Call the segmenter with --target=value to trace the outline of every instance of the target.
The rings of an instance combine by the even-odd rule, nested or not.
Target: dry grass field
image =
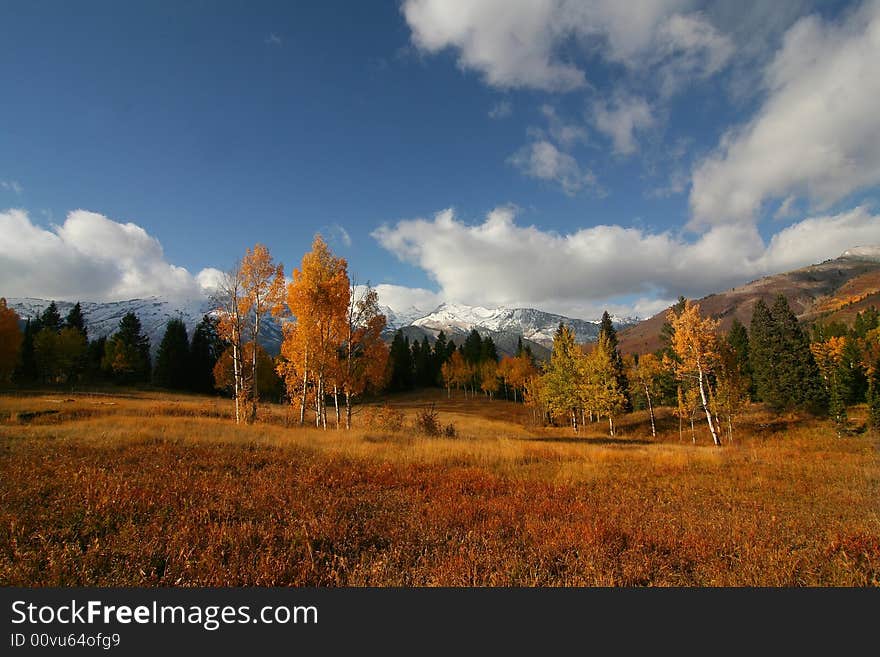
[[[9,586],[443,585],[878,586],[880,577],[880,439],[864,432],[838,438],[826,421],[771,416],[754,407],[741,421],[734,444],[715,449],[700,426],[697,445],[679,441],[678,422],[660,410],[661,435],[652,440],[644,413],[621,419],[618,438],[609,441],[604,423],[589,425],[585,433],[529,427],[524,407],[503,401],[448,399],[440,392],[389,399],[411,421],[425,404],[434,401],[442,422],[456,425],[456,438],[428,438],[409,429],[391,432],[366,428],[360,413],[352,432],[295,427],[292,409],[267,404],[254,426],[234,426],[229,400],[155,393],[83,394],[43,393],[0,395],[0,584]],[[859,408],[850,412],[857,425]]]

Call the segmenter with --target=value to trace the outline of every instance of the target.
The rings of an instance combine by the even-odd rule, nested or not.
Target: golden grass
[[[286,407],[266,405],[255,426],[234,426],[228,400],[146,393],[119,395],[40,394],[0,397],[0,585],[880,585],[880,463],[877,438],[865,433],[838,439],[827,423],[752,410],[739,424],[735,443],[711,448],[701,427],[697,445],[679,441],[677,420],[660,410],[661,435],[652,440],[643,412],[621,419],[619,437],[609,441],[603,424],[592,424],[578,437],[569,430],[527,427],[524,407],[503,401],[448,399],[440,392],[396,397],[390,401],[411,419],[426,403],[435,403],[442,422],[456,424],[457,438],[425,438],[407,431],[391,435],[357,426],[350,432],[288,426],[296,415]]]

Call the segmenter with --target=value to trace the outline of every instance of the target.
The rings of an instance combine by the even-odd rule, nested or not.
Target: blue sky
[[[408,0],[402,3],[6,2],[0,8],[0,75],[6,82],[0,117],[0,269],[6,296],[117,298],[151,294],[194,294],[256,242],[265,243],[289,271],[320,230],[360,280],[380,284],[383,301],[397,308],[448,301],[488,305],[531,305],[588,317],[607,306],[619,313],[651,314],[680,293],[700,295],[778,271],[836,256],[850,245],[880,242],[875,201],[880,179],[880,90],[875,69],[880,53],[880,4],[790,1],[732,4],[676,0],[647,0],[626,6],[607,0]]]

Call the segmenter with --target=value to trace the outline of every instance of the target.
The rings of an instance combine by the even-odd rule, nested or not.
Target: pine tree
[[[52,301],[48,307],[43,312],[40,319],[42,328],[51,330],[57,333],[62,329],[62,320],[55,301]]]
[[[847,336],[844,340],[844,344],[841,359],[839,377],[840,392],[845,404],[856,404],[864,401],[867,389],[867,379],[864,367],[862,363],[862,354],[857,340],[852,336]]]
[[[189,340],[184,322],[177,317],[168,321],[166,329],[157,351],[153,380],[156,385],[166,388],[180,390],[187,388],[189,384],[190,373],[189,350]]]
[[[189,357],[190,371],[188,379],[188,386],[190,390],[207,394],[211,393],[214,389],[213,369],[224,350],[224,346],[217,329],[217,319],[206,314],[194,329],[189,348]]]
[[[609,313],[604,311],[600,323],[599,336],[604,335],[607,341],[611,361],[615,376],[617,388],[622,391],[625,399],[623,408],[623,412],[632,412],[632,402],[629,395],[629,383],[627,379],[626,372],[622,357],[619,350],[619,345],[618,338]]]
[[[773,356],[772,367],[777,373],[778,390],[770,396],[776,403],[770,403],[777,408],[796,408],[816,413],[822,412],[828,406],[828,399],[822,381],[820,372],[810,348],[809,339],[791,310],[785,297],[780,294],[777,298],[770,313],[777,330],[776,352]]]
[[[27,384],[36,382],[38,377],[38,372],[34,344],[36,336],[42,329],[41,319],[38,317],[34,317],[27,320],[24,331],[20,351],[20,357],[13,375],[13,380],[20,384]]]
[[[741,322],[736,318],[734,318],[726,339],[727,343],[732,351],[733,360],[735,361],[739,375],[745,379],[747,383],[750,396],[754,395],[754,383],[752,377],[749,352],[749,338],[747,330]]]
[[[389,378],[389,389],[396,391],[410,390],[413,386],[413,370],[412,355],[408,337],[404,336],[401,330],[397,330],[394,336],[390,347],[389,358],[390,375]]]
[[[774,321],[769,309],[762,299],[758,299],[754,307],[749,332],[749,360],[755,392],[755,398],[773,406],[780,406],[780,401],[775,398],[779,387],[777,371],[774,367],[776,352],[780,342]]]
[[[129,311],[120,321],[118,330],[106,343],[102,366],[105,371],[112,372],[116,380],[121,383],[140,383],[149,381],[151,371],[149,338],[143,334],[140,319],[133,313]]]
[[[415,382],[418,387],[433,387],[435,380],[433,374],[432,351],[427,336],[423,336],[421,343],[417,341],[413,343],[413,356],[414,374]]]
[[[480,362],[482,353],[482,338],[476,329],[472,329],[468,334],[463,345],[463,354],[465,361],[471,364],[476,364]]]
[[[482,341],[481,347],[480,362],[489,362],[498,363],[498,354],[496,346],[490,335],[488,336]]]
[[[449,357],[447,339],[445,333],[441,330],[438,335],[433,346],[432,359],[432,377],[433,385],[438,385],[441,381],[441,370],[443,365]]]
[[[81,332],[84,338],[88,339],[87,329],[81,307],[81,303],[77,302],[68,313],[64,322],[64,326],[75,329]]]

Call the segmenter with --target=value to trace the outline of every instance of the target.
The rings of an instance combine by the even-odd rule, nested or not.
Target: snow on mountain
[[[491,309],[479,306],[446,303],[441,305],[431,313],[412,322],[412,325],[434,331],[457,332],[467,332],[474,328],[500,333],[515,333],[529,340],[548,346],[552,343],[553,335],[561,322],[573,328],[577,342],[587,342],[594,341],[598,334],[599,322],[567,317],[531,308],[514,308],[502,307]]]
[[[387,320],[387,335],[398,329],[403,329],[417,339],[426,334],[431,341],[442,329],[448,337],[459,341],[472,329],[477,329],[481,334],[493,336],[501,349],[503,344],[514,350],[519,336],[530,342],[547,347],[551,346],[554,333],[561,322],[573,327],[578,342],[593,342],[598,334],[599,322],[571,318],[531,308],[489,308],[459,304],[443,303],[432,311],[417,308],[395,309],[385,306],[380,307]],[[174,317],[182,319],[190,335],[203,316],[211,312],[213,305],[209,298],[178,300],[158,297],[110,302],[81,302],[90,339],[108,336],[117,330],[120,321],[126,313],[132,312],[138,316],[154,353],[162,339],[167,322]],[[24,319],[40,315],[50,303],[49,300],[30,298],[10,298],[7,303]],[[277,354],[280,348],[281,332],[280,322],[270,317],[264,325],[265,331],[260,341],[270,354]],[[56,301],[59,311],[63,318],[75,303],[68,301]],[[617,326],[626,326],[639,320],[614,321]]]
[[[149,337],[152,351],[154,354],[164,334],[167,323],[170,319],[178,318],[183,321],[190,336],[198,322],[215,307],[208,298],[181,300],[175,300],[157,297],[110,302],[80,302],[90,340],[110,335],[116,331],[123,316],[132,311],[140,320],[144,333]],[[15,310],[22,319],[39,316],[51,304],[50,300],[27,298],[12,298],[7,300],[9,306]],[[270,321],[261,342],[268,351],[273,354],[277,353],[280,345],[281,333],[279,325]],[[72,301],[55,301],[62,319],[74,305]]]

